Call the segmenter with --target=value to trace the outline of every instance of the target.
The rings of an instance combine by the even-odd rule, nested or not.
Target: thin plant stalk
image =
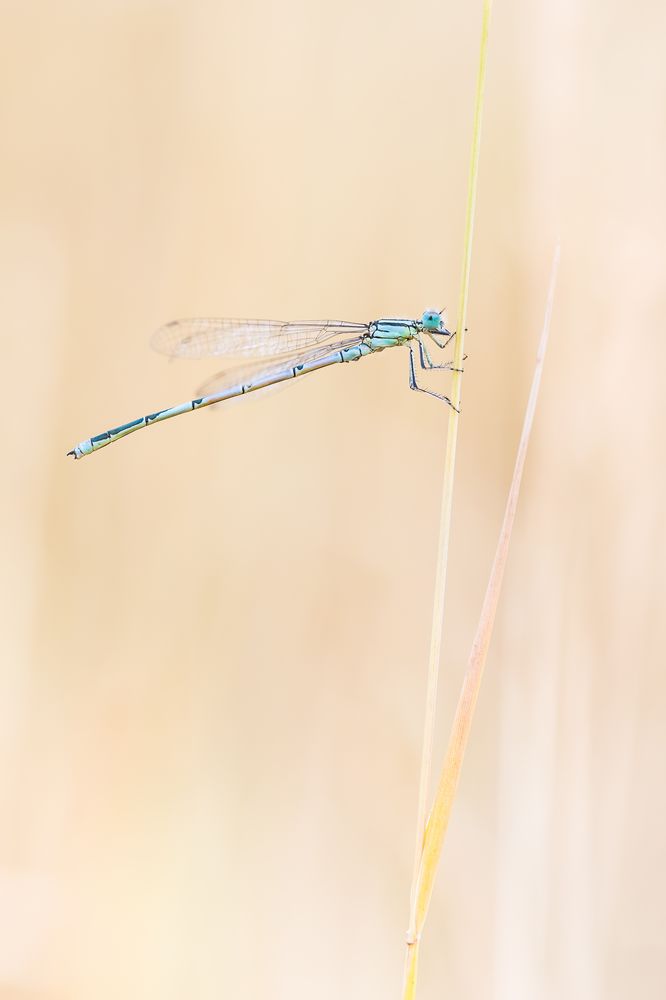
[[[482,18],[479,66],[477,77],[467,196],[465,230],[457,329],[450,398],[453,404],[449,411],[440,518],[438,556],[435,581],[431,637],[428,668],[423,742],[420,772],[417,817],[408,942],[414,939],[416,914],[416,886],[424,839],[432,760],[439,669],[445,605],[445,598],[459,415],[462,391],[462,376],[477,187],[482,115],[489,29],[492,1],[484,0]]]
[[[534,373],[502,526],[479,622],[470,655],[433,806],[426,827],[415,896],[416,900],[415,933],[408,949],[403,1000],[412,1000],[415,995],[419,942],[431,897],[436,873],[455,795],[481,682],[496,613],[518,499],[526,454],[536,406],[549,334],[560,253],[558,245],[554,255],[544,321],[536,358]]]

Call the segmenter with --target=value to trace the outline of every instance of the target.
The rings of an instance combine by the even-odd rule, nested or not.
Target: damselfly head
[[[445,326],[443,316],[443,311],[431,310],[426,310],[422,316],[421,322],[424,330],[437,332],[445,330]]]

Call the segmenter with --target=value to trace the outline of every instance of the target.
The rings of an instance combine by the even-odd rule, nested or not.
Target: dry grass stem
[[[440,520],[438,554],[435,583],[427,684],[423,742],[419,784],[417,819],[408,940],[412,940],[415,933],[417,879],[423,846],[429,793],[439,668],[445,605],[445,597],[459,414],[462,391],[462,371],[455,371],[452,376],[451,399],[456,409],[450,407],[445,455]],[[491,5],[491,0],[484,0],[479,63],[476,89],[467,199],[463,257],[454,354],[454,369],[462,369],[463,365],[478,172],[482,114]]]
[[[405,1000],[413,998],[415,991],[419,941],[431,897],[436,872],[456,790],[479,690],[496,612],[520,488],[524,465],[542,374],[550,326],[559,258],[559,245],[554,255],[543,327],[537,353],[534,373],[508,498],[497,548],[475,638],[473,643],[434,803],[425,831],[423,851],[417,882],[414,933],[408,949],[404,996]]]

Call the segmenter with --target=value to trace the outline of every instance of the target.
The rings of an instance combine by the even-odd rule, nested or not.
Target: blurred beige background
[[[74,465],[64,452],[92,433],[185,398],[216,365],[168,362],[147,348],[151,330],[170,318],[193,315],[368,319],[447,305],[454,324],[481,3],[304,3],[94,0],[53,4],[5,0],[1,8],[2,133],[0,251],[4,374],[1,686],[0,997],[25,1000],[140,998],[382,998],[399,996],[407,917],[446,412],[408,390],[406,351],[318,374],[274,397],[171,421]],[[494,641],[424,944],[421,998],[658,998],[665,982],[664,634],[664,321],[666,10],[662,4],[498,2],[493,15],[437,747],[440,759],[496,541],[527,391],[555,240],[562,240],[562,264],[548,361]]]

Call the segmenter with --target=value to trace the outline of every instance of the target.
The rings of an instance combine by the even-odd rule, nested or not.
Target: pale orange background
[[[119,998],[382,998],[399,996],[407,916],[446,411],[407,390],[407,353],[399,350],[314,376],[278,395],[168,422],[74,465],[64,452],[82,438],[188,396],[216,364],[168,363],[146,346],[153,328],[180,315],[368,319],[446,305],[455,324],[481,3],[69,0],[56,4],[3,0],[0,46],[2,157],[0,248],[3,379],[0,920],[0,997],[28,1000],[107,1000]],[[492,559],[527,392],[555,241],[562,241],[562,265],[544,383],[491,654],[423,946],[420,998],[662,998],[666,979],[664,839],[665,288],[666,9],[662,3],[506,2],[493,12],[436,757],[439,762]]]

